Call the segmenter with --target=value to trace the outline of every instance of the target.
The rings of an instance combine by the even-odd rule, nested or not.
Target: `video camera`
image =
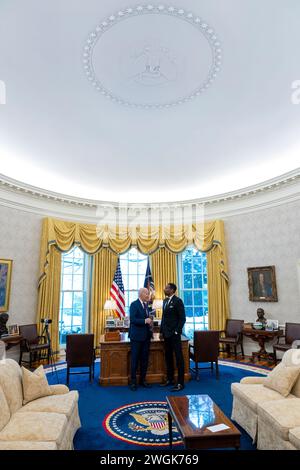
[[[45,323],[43,324],[47,325],[52,323],[52,319],[44,318],[42,320],[41,318],[41,323]]]

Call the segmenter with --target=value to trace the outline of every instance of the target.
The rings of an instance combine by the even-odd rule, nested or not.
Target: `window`
[[[191,340],[194,330],[208,330],[208,301],[207,278],[207,258],[205,253],[201,253],[193,247],[189,247],[178,256],[179,266],[178,270],[179,274],[180,294],[184,302],[186,315],[185,333]]]
[[[62,254],[61,281],[60,310],[59,331],[60,345],[64,346],[66,342],[66,334],[71,333],[85,333],[87,330],[87,306],[88,264],[88,256],[78,246],[67,253]]]
[[[127,252],[120,256],[120,261],[123,283],[124,283],[125,297],[125,307],[126,315],[129,315],[129,308],[131,303],[138,298],[138,289],[144,286],[145,277],[147,266],[148,257],[139,252],[136,248],[132,248]]]

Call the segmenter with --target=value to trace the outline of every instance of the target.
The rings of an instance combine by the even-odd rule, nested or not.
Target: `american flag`
[[[118,262],[116,270],[112,284],[110,292],[111,298],[115,301],[116,305],[116,312],[120,319],[125,317],[125,300],[124,287],[122,279],[122,275],[120,265],[120,261],[118,258]]]

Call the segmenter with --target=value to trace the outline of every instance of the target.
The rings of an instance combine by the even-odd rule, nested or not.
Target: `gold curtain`
[[[98,253],[93,256],[92,263],[93,263],[92,270],[92,284],[91,301],[90,312],[91,316],[90,321],[91,332],[95,334],[95,345],[99,345],[100,335],[104,333],[105,321],[105,313],[103,308],[106,300],[110,298],[110,290],[117,265],[118,256],[105,247]]]
[[[204,224],[160,226],[155,227],[141,226],[132,226],[124,227],[116,226],[85,224],[48,218],[43,221],[40,263],[38,320],[46,314],[53,319],[52,334],[57,348],[58,335],[59,288],[60,272],[58,257],[53,254],[53,246],[64,252],[68,251],[75,245],[80,246],[82,250],[94,256],[103,249],[108,249],[116,255],[127,251],[130,247],[135,246],[143,253],[151,255],[159,250],[157,256],[152,259],[154,273],[153,276],[158,296],[168,274],[159,274],[159,268],[156,260],[160,259],[167,267],[171,258],[175,259],[175,254],[181,252],[189,245],[193,244],[197,249],[208,253],[208,275],[210,328],[223,328],[225,319],[229,317],[227,264],[223,222],[219,220],[204,223]],[[95,260],[95,265],[101,264],[92,281],[93,298],[92,321],[92,327],[95,334],[100,334],[95,328],[103,328],[103,315],[100,304],[100,297],[96,298],[99,287],[95,284],[100,282],[108,295],[110,286],[108,281],[114,266],[105,271],[100,257]],[[173,273],[176,284],[176,264],[173,260],[175,268],[169,268],[168,275]],[[102,284],[101,277],[105,273],[107,281]],[[170,277],[166,282],[171,281]],[[101,318],[96,318],[98,314]]]
[[[39,285],[38,307],[37,320],[41,330],[42,326],[40,322],[42,318],[52,319],[52,323],[49,325],[49,329],[51,337],[51,344],[53,353],[55,354],[59,353],[59,318],[60,296],[61,265],[61,254],[54,245],[49,247],[49,252],[47,255],[48,262],[47,269],[47,276],[44,276]]]
[[[155,293],[156,299],[164,299],[165,297],[163,289],[167,283],[171,282],[177,284],[177,269],[176,254],[171,252],[165,248],[161,248],[150,256],[151,269],[155,287]],[[162,312],[161,310],[158,310],[158,316],[161,316]]]

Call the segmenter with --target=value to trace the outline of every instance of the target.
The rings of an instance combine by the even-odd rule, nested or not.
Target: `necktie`
[[[143,302],[143,305],[146,316],[148,317],[148,314],[147,303]]]

